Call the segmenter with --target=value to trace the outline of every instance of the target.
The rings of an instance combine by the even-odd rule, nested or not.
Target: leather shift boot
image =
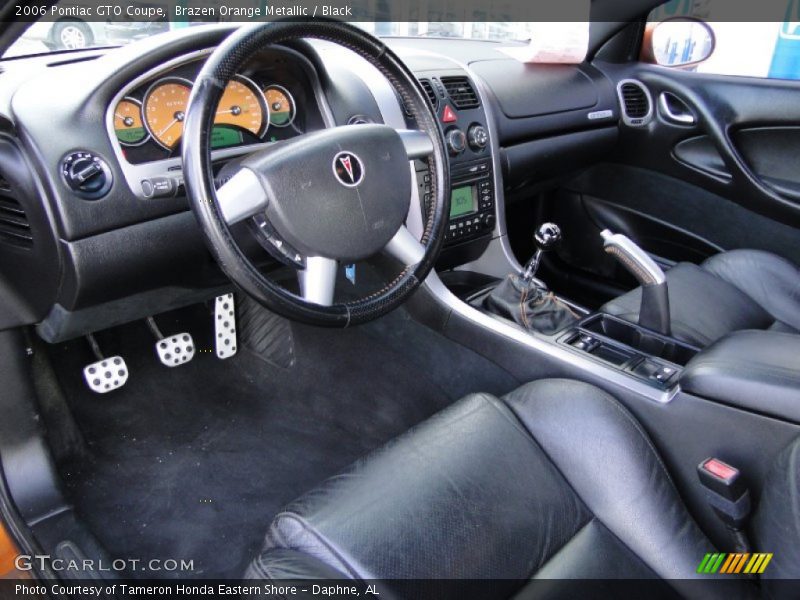
[[[545,288],[537,286],[536,281],[526,282],[518,275],[510,274],[483,300],[483,307],[489,312],[514,321],[526,329],[549,335],[578,320],[578,315],[551,292]]]

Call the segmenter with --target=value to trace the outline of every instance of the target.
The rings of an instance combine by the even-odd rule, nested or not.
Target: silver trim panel
[[[664,392],[644,382],[553,342],[536,336],[511,323],[498,319],[479,311],[452,294],[443,283],[436,272],[432,271],[423,284],[442,304],[477,327],[491,330],[493,333],[564,362],[576,369],[591,374],[659,403],[667,403],[679,392],[678,386]],[[486,84],[465,65],[459,64],[472,80],[482,101],[490,134],[495,187],[495,200],[497,223],[492,241],[481,259],[463,267],[493,274],[497,270],[504,269],[501,277],[511,271],[522,272],[522,267],[514,256],[508,244],[505,223],[504,196],[499,158],[499,145],[496,127],[490,104],[485,102]],[[397,123],[404,123],[401,106],[388,84],[378,72],[354,68],[354,72],[363,80],[374,96],[386,124],[398,127]],[[414,196],[406,227],[412,231],[421,227],[422,219],[419,209],[414,213],[414,205],[419,206],[419,198]],[[453,63],[451,59],[428,52],[421,53]]]
[[[616,87],[618,98],[620,105],[620,112],[624,123],[631,127],[642,127],[648,124],[652,118],[654,113],[653,100],[649,90],[641,81],[634,79],[624,79],[619,81]],[[628,116],[626,111],[622,88],[625,84],[631,84],[636,86],[643,90],[648,102],[648,112],[642,117],[632,118]]]
[[[694,125],[696,121],[694,116],[689,113],[676,113],[670,106],[668,95],[668,92],[663,92],[659,95],[658,106],[660,115],[667,122],[684,126],[690,126]]]

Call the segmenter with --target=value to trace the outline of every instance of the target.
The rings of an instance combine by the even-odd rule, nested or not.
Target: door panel
[[[562,219],[584,223],[577,228],[586,233],[587,225],[598,233],[604,226],[626,233],[664,263],[683,260],[696,262],[723,249],[754,248],[776,252],[800,265],[800,82],[700,74],[642,64],[615,65],[605,63],[598,65],[615,83],[631,78],[645,84],[653,102],[653,118],[643,126],[633,127],[621,123],[617,150],[605,163],[596,165],[565,186],[565,193],[580,196],[580,202],[565,203],[559,210]],[[581,267],[609,280],[608,266],[601,257],[591,258],[593,265],[572,260],[581,254],[568,245],[586,242],[565,238],[566,246],[560,256],[568,267]],[[625,281],[612,274],[610,278],[623,286]]]

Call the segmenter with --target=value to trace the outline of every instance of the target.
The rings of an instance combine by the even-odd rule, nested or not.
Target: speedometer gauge
[[[247,79],[241,76],[236,76],[227,85],[220,100],[214,120],[214,126],[223,125],[237,127],[249,132],[258,138],[263,135],[269,123],[269,110],[264,103],[256,86]]]
[[[165,148],[171,150],[177,145],[183,132],[183,126],[191,88],[191,82],[177,78],[166,78],[158,81],[152,85],[145,95],[144,104],[144,117],[147,128],[155,141]]]
[[[142,144],[148,139],[149,135],[142,120],[142,112],[140,102],[134,98],[126,97],[121,100],[115,108],[114,115],[114,128],[117,138],[122,145],[129,146],[136,146]]]
[[[264,96],[270,111],[270,123],[277,127],[285,127],[291,124],[295,117],[295,103],[293,97],[286,88],[278,85],[271,85],[264,90]]]

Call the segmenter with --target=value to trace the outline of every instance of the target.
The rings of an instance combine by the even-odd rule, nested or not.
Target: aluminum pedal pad
[[[157,354],[162,364],[168,367],[176,367],[187,363],[193,359],[196,351],[194,342],[192,336],[188,333],[180,333],[169,337],[165,337],[156,342],[155,346]]]
[[[235,303],[233,293],[216,297],[215,303],[214,318],[215,333],[214,337],[215,349],[217,357],[221,359],[226,359],[234,356],[237,352],[237,331],[235,311]]]
[[[124,359],[120,356],[112,356],[88,365],[84,368],[83,373],[86,383],[91,390],[97,393],[103,394],[121,388],[127,381],[129,376],[129,372]]]

